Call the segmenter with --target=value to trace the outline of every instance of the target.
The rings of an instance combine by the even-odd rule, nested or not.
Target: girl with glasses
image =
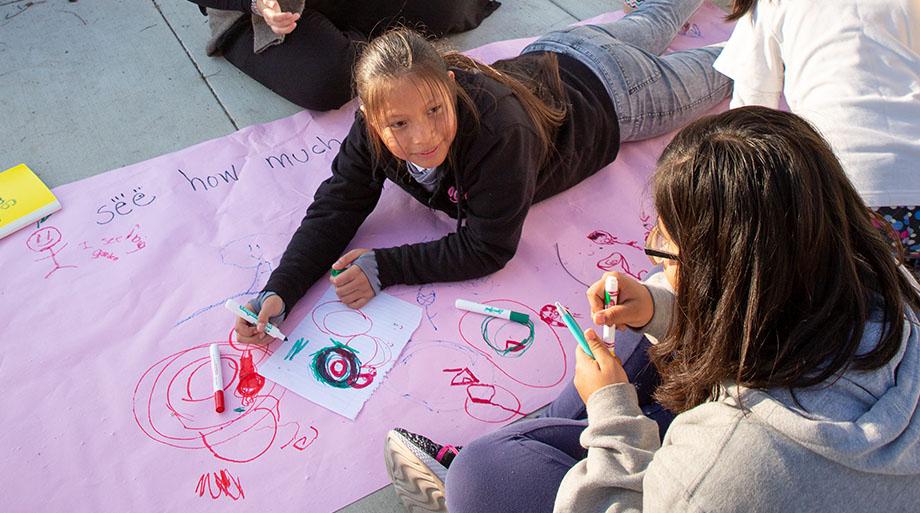
[[[588,425],[579,439],[587,454],[565,475],[555,501],[555,511],[608,511],[630,508],[659,511],[869,511],[883,503],[891,511],[912,511],[920,498],[920,381],[916,377],[920,367],[920,290],[889,245],[876,215],[860,198],[829,146],[809,124],[796,115],[759,107],[745,107],[697,121],[681,131],[665,149],[653,179],[658,224],[649,236],[648,254],[663,265],[670,288],[638,283],[620,274],[620,283],[637,292],[605,311],[602,279],[587,291],[596,322],[624,324],[642,329],[660,340],[649,352],[662,380],[654,396],[664,406],[678,413],[660,445],[652,422],[642,416],[617,359],[601,350],[594,361],[578,350],[575,385],[588,407]],[[593,347],[603,348],[589,329]]]
[[[642,283],[619,273],[619,303],[605,310],[603,277],[587,293],[595,322],[640,330],[660,341],[648,350],[661,381],[654,394],[660,405],[678,413],[661,441],[655,419],[642,407],[628,367],[608,351],[592,328],[585,332],[596,360],[577,348],[574,383],[549,408],[550,416],[516,422],[458,449],[401,434],[418,448],[451,455],[445,478],[450,513],[504,511],[606,512],[619,511],[875,511],[914,511],[920,500],[920,287],[900,263],[876,222],[878,216],[865,205],[824,139],[797,115],[759,107],[744,107],[694,122],[681,131],[662,153],[653,180],[658,226],[650,233],[646,252],[665,269]],[[420,478],[425,473],[400,464],[401,454],[388,443],[389,469]],[[587,419],[559,414],[580,399]]]

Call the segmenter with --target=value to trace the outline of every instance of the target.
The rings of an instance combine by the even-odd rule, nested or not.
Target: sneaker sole
[[[441,465],[432,458],[425,454],[418,455],[411,450],[409,442],[397,432],[391,431],[387,436],[385,450],[385,458],[387,471],[398,495],[409,513],[423,512],[440,513],[447,513],[443,480],[433,473],[434,465]],[[426,462],[422,459],[431,460]]]

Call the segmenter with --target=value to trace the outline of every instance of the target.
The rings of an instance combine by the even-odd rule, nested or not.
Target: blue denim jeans
[[[553,52],[567,55],[585,64],[601,79],[613,101],[618,118],[622,142],[646,139],[672,131],[701,116],[731,94],[732,81],[712,68],[712,64],[721,52],[721,46],[710,46],[661,55],[687,20],[702,5],[702,0],[645,0],[637,9],[619,20],[607,24],[572,27],[547,34],[525,48],[522,53]]]
[[[580,435],[587,425],[586,408],[573,384],[569,384],[539,418],[527,419],[514,423],[482,437],[463,447],[449,468],[446,483],[447,508],[450,513],[504,513],[518,511],[531,513],[552,512],[555,495],[564,476],[577,462],[586,457],[587,451],[580,444]],[[640,407],[644,413],[658,423],[660,437],[664,435],[675,415],[654,402],[652,395],[660,380],[656,369],[649,360],[647,352],[650,344],[645,336],[624,364],[624,368],[630,381],[636,388]]]

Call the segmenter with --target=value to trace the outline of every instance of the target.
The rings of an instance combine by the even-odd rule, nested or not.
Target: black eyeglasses
[[[665,260],[675,261],[679,262],[679,256],[673,252],[674,248],[673,244],[664,237],[656,224],[649,233],[646,242],[646,246],[644,251],[654,265],[663,265]]]
[[[656,250],[649,248],[645,248],[644,251],[647,256],[657,265],[661,263],[662,260],[668,260],[679,261],[678,256],[674,254],[666,252]]]

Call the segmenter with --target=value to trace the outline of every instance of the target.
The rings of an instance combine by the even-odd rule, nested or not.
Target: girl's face
[[[409,161],[423,168],[435,168],[445,161],[457,131],[457,122],[453,98],[443,88],[435,89],[411,75],[395,79],[383,100],[376,123],[371,125],[391,153],[397,158]],[[448,71],[449,80],[454,80],[454,73]]]

